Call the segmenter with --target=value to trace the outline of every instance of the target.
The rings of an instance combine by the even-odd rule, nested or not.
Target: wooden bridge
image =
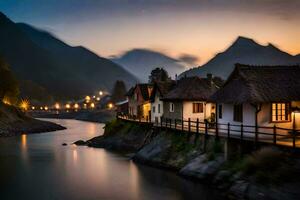
[[[283,128],[275,125],[272,127],[262,126],[236,125],[228,123],[229,124],[215,123],[210,123],[207,121],[200,121],[198,118],[195,122],[190,119],[186,120],[163,118],[162,117],[159,123],[157,122],[153,123],[147,119],[134,119],[127,116],[117,116],[118,119],[145,124],[150,124],[155,127],[159,127],[164,128],[170,130],[174,130],[191,133],[197,134],[201,134],[209,136],[220,137],[230,139],[236,139],[241,140],[252,141],[256,144],[261,143],[265,143],[294,148],[300,148],[300,130]]]

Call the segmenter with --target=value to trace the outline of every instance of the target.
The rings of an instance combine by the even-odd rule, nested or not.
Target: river
[[[99,135],[103,134],[103,124],[94,123],[72,120],[50,119],[48,120],[66,126],[66,130],[44,133],[40,134],[24,135],[6,138],[0,138],[0,200],[7,200],[21,199],[36,200],[100,200],[167,200],[194,199],[203,200],[216,198],[212,190],[201,184],[192,182],[184,179],[171,172],[137,164],[131,161],[125,156],[102,149],[71,145],[70,144],[79,139],[86,140]],[[67,143],[69,146],[62,146],[62,143]]]

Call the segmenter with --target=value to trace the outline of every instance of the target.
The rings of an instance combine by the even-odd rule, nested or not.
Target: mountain
[[[181,65],[179,60],[170,57],[161,53],[157,52],[147,49],[134,49],[124,53],[124,54],[117,58],[111,59],[115,62],[121,65],[126,69],[131,72],[143,82],[148,81],[148,77],[153,69],[157,67],[161,67],[168,71],[169,75],[173,78],[175,77],[175,74],[179,74],[183,72],[186,68],[182,65]]]
[[[57,97],[77,97],[91,93],[100,89],[105,90],[111,90],[116,80],[124,80],[128,87],[136,82],[136,78],[120,66],[107,59],[101,57],[88,50],[83,47],[73,47],[63,42],[48,32],[38,29],[26,24],[17,24],[8,19],[4,14],[0,13],[0,54],[10,65],[12,69],[19,79],[31,81],[39,85],[44,88],[53,95]]]
[[[242,37],[238,37],[236,41],[227,49],[223,52],[218,54],[213,58],[205,64],[199,67],[188,70],[180,75],[180,77],[187,75],[188,76],[201,76],[203,77],[207,75],[207,73],[211,73],[215,76],[219,76],[226,79],[232,71],[235,63],[247,64],[254,65],[291,65],[299,63],[300,59],[287,53],[282,51],[273,45],[271,44],[264,46],[257,43],[253,40],[248,38]]]

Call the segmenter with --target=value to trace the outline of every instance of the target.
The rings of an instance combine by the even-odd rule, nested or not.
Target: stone
[[[231,194],[237,199],[245,199],[248,187],[249,187],[249,183],[243,180],[239,180],[234,183],[230,189],[230,194]]]
[[[88,143],[82,140],[79,140],[73,143],[74,144],[78,146],[83,146],[87,144]]]
[[[222,155],[217,156],[215,160],[209,161],[207,161],[207,155],[205,154],[203,154],[194,159],[181,169],[179,173],[184,176],[192,177],[200,179],[206,179],[211,177],[215,174],[217,173],[217,172],[225,161],[224,156]]]

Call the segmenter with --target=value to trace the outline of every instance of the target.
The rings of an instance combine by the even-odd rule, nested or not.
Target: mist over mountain
[[[20,80],[27,80],[39,85],[44,88],[53,95],[60,97],[76,97],[91,93],[100,89],[107,90],[112,89],[113,85],[116,80],[123,80],[128,86],[136,83],[136,78],[120,66],[107,59],[101,57],[83,47],[73,47],[68,45],[49,33],[26,24],[17,24],[8,19],[4,14],[0,13],[0,54],[10,65],[13,71]]]
[[[185,68],[180,62],[180,60],[172,58],[162,53],[154,51],[147,49],[133,49],[131,50],[126,52],[122,55],[111,60],[121,65],[126,69],[132,73],[137,77],[138,77],[140,81],[144,81],[142,82],[148,81],[148,77],[151,71],[157,67],[163,68],[168,71],[169,75],[173,78],[175,77],[175,74],[179,74],[183,72]]]
[[[271,44],[265,46],[259,44],[252,39],[247,38],[243,37],[238,37],[234,43],[227,49],[223,52],[218,54],[213,58],[205,64],[199,67],[188,70],[180,75],[180,77],[185,75],[190,76],[199,76],[203,77],[207,75],[207,73],[211,73],[215,76],[219,76],[226,79],[232,71],[235,63],[247,64],[252,65],[291,65],[295,64],[300,63],[300,56],[293,56],[279,49],[275,46]]]

